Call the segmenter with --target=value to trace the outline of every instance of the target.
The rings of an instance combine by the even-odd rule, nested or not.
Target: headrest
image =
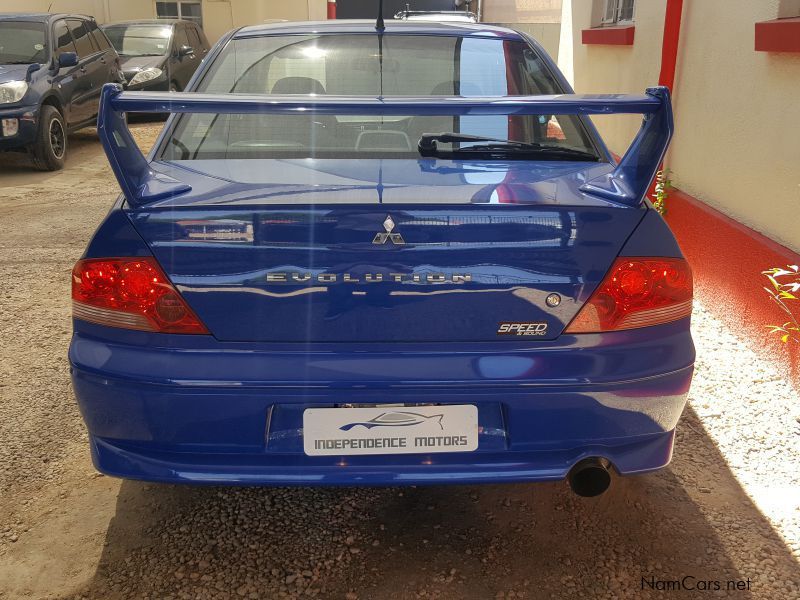
[[[273,94],[314,94],[323,95],[326,93],[323,85],[318,80],[307,77],[286,77],[278,80],[274,85],[271,92]]]
[[[432,96],[452,96],[456,95],[454,90],[455,86],[455,82],[451,81],[446,81],[440,83],[434,87],[430,94]],[[461,82],[460,87],[460,95],[465,96],[478,96],[483,95],[482,92],[478,86],[474,84]]]

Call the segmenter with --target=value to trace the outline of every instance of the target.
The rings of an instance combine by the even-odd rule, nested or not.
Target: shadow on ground
[[[197,488],[125,482],[120,489],[115,516],[107,532],[107,544],[94,579],[82,594],[92,597],[146,596],[267,598],[302,594],[343,599],[348,592],[360,598],[569,598],[674,596],[663,588],[677,581],[701,590],[706,580],[713,592],[717,581],[722,589],[706,596],[789,598],[800,588],[799,567],[782,541],[741,488],[691,410],[686,409],[672,465],[659,473],[615,480],[612,490],[597,499],[577,499],[563,483],[374,489],[343,488],[331,489]],[[647,591],[650,579],[660,591]]]

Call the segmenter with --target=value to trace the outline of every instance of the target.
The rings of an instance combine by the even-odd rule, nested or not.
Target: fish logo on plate
[[[377,427],[402,427],[418,425],[427,421],[436,422],[443,431],[444,428],[442,422],[444,414],[437,414],[428,416],[413,412],[397,411],[389,411],[382,414],[374,418],[367,421],[358,421],[342,425],[339,429],[343,431],[348,431],[359,426],[369,429]]]

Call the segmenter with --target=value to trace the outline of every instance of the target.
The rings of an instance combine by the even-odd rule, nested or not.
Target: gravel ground
[[[672,596],[667,582],[691,576],[698,591],[679,594],[685,597],[800,598],[800,406],[797,392],[698,303],[694,321],[699,360],[689,406],[679,427],[675,458],[669,468],[653,475],[615,480],[610,492],[594,500],[572,496],[565,484],[359,489],[192,488],[121,481],[97,475],[90,463],[84,430],[69,387],[66,351],[69,339],[69,271],[118,190],[92,130],[74,135],[67,170],[57,174],[35,173],[23,158],[0,154],[0,327],[3,342],[0,351],[0,598],[476,598],[640,598]],[[133,129],[144,147],[152,142],[160,125],[138,124]],[[727,590],[729,581],[740,582],[744,590]],[[661,591],[642,590],[643,578]],[[712,591],[699,591],[707,580]]]

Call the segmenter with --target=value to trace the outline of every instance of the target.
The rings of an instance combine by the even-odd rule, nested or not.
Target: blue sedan
[[[567,480],[578,495],[602,494],[616,474],[640,474],[667,466],[693,372],[694,349],[690,333],[692,274],[667,226],[646,197],[673,133],[669,91],[655,87],[640,95],[576,95],[539,44],[518,31],[481,25],[393,22],[333,21],[325,23],[279,23],[241,28],[221,38],[183,93],[128,92],[111,83],[103,88],[98,131],[122,192],[72,272],[74,332],[69,354],[74,390],[89,431],[93,459],[98,470],[118,477],[168,482],[262,485],[363,485]],[[643,114],[642,127],[621,161],[615,162],[589,119],[593,114]],[[172,112],[151,154],[144,156],[127,129],[126,112]]]

